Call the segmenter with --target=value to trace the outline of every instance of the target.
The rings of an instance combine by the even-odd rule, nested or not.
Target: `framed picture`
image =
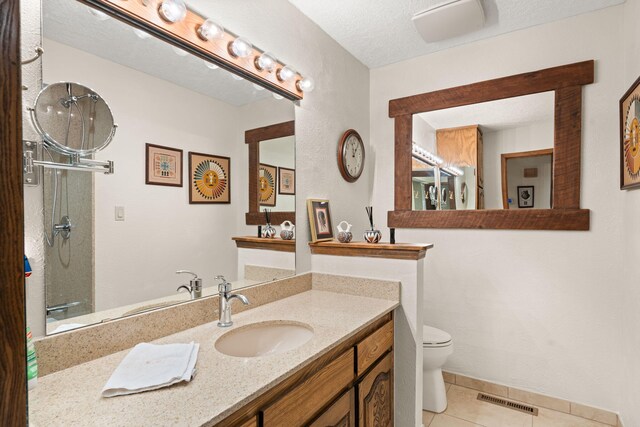
[[[189,173],[190,179],[189,204],[226,204],[230,203],[231,190],[230,171],[230,158],[227,157],[193,152],[189,152]]]
[[[276,195],[277,173],[277,167],[271,165],[260,163],[259,168],[259,186],[260,206],[268,206],[272,207],[276,205]]]
[[[295,195],[295,171],[296,170],[282,167],[278,167],[278,193],[282,195]]]
[[[183,150],[174,148],[151,144],[145,144],[145,161],[146,165],[145,182],[148,185],[154,185],[183,187]]]
[[[517,186],[518,200],[518,208],[534,208],[534,186]]]
[[[328,200],[314,199],[307,199],[307,205],[309,218],[312,238],[312,242],[331,240],[333,239],[333,229]]]
[[[620,100],[620,144],[621,142],[620,155],[621,168],[620,189],[626,189],[640,187],[640,78],[638,78]]]

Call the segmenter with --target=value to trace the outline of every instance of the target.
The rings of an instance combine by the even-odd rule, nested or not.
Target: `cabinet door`
[[[256,427],[258,426],[257,421],[258,420],[254,417],[237,427]]]
[[[359,412],[359,427],[386,427],[393,426],[393,352],[390,352],[379,362],[374,367],[361,381],[358,386]]]
[[[309,427],[355,427],[355,390],[352,388],[344,394],[315,420]]]

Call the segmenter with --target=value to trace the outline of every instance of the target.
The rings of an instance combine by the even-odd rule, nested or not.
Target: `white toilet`
[[[453,352],[453,344],[451,335],[439,329],[425,325],[423,328],[423,409],[429,411],[437,413],[443,412],[447,407],[447,402],[446,391],[441,368],[449,357]]]

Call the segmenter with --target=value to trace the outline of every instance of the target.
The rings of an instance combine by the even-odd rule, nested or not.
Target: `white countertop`
[[[149,392],[103,399],[100,392],[110,376],[129,350],[123,351],[39,378],[38,386],[29,393],[29,420],[34,426],[103,425],[115,426],[170,425],[213,425],[289,376],[361,330],[368,324],[396,308],[400,303],[394,301],[312,290],[246,311],[233,316],[234,324],[231,328],[219,328],[214,321],[152,342],[155,343],[187,343],[194,341],[200,344],[196,376],[191,382]],[[245,325],[266,320],[288,320],[306,323],[314,329],[314,337],[301,347],[284,353],[254,358],[240,358],[227,356],[217,351],[214,346],[216,339],[226,332]]]

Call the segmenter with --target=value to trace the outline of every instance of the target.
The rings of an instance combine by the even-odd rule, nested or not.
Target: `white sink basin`
[[[215,347],[218,351],[229,356],[242,357],[258,357],[285,352],[300,347],[311,339],[314,335],[313,329],[308,324],[290,321],[268,321],[244,326],[226,333],[216,340]]]

